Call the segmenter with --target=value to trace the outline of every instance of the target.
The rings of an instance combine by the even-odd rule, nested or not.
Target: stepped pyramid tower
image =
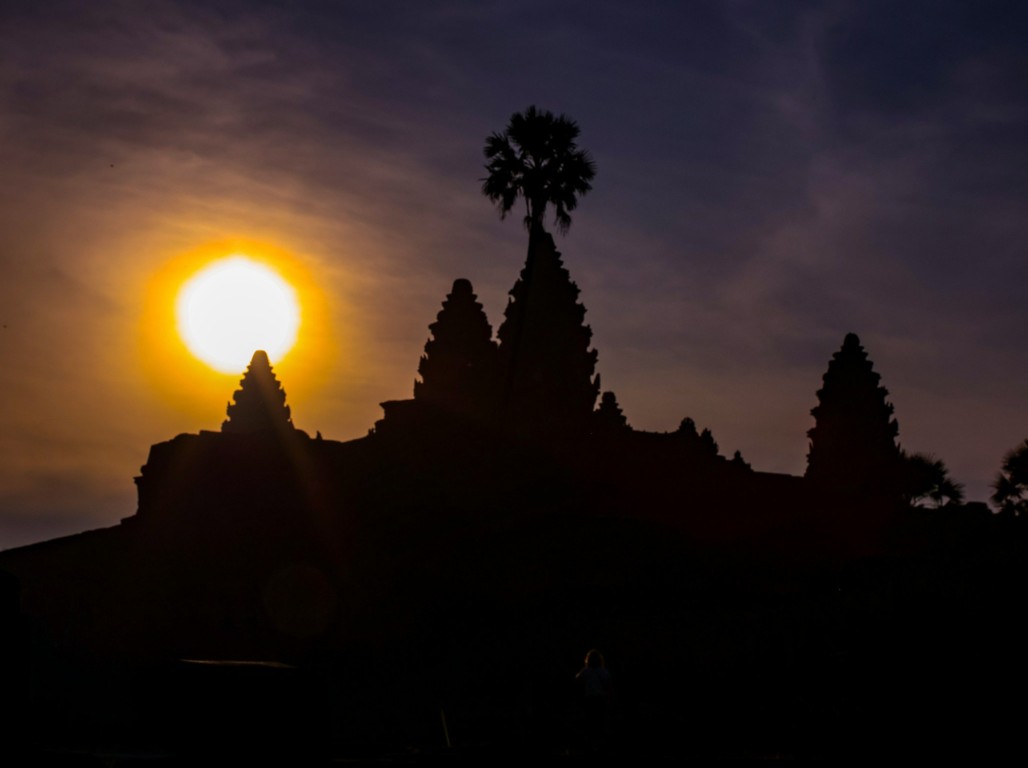
[[[294,429],[291,419],[289,406],[285,404],[286,395],[274,374],[266,352],[258,349],[254,354],[237,390],[233,396],[234,402],[227,405],[227,419],[222,423],[222,433],[249,434],[273,430],[277,431]]]
[[[816,425],[807,433],[810,440],[806,477],[817,484],[843,491],[872,490],[871,486],[882,486],[895,480],[901,453],[897,444],[898,425],[893,416],[893,407],[887,400],[888,390],[880,384],[880,378],[856,334],[848,333],[839,351],[834,354],[823,377],[823,386],[817,393],[819,404],[811,410]]]
[[[531,232],[528,256],[519,278],[511,290],[504,321],[498,330],[501,362],[504,372],[503,407],[508,423],[532,432],[583,431],[587,430],[599,390],[599,378],[595,374],[597,351],[590,348],[592,330],[584,322],[585,308],[578,300],[579,290],[564,266],[551,235],[537,226]]]
[[[594,414],[594,432],[603,435],[615,435],[622,434],[630,430],[627,420],[617,401],[616,395],[610,391],[602,393],[600,404]]]
[[[429,326],[432,336],[427,342],[418,369],[421,380],[414,383],[414,398],[448,413],[468,415],[483,415],[496,406],[498,383],[498,348],[492,337],[492,329],[469,280],[457,279],[445,300],[435,322]]]

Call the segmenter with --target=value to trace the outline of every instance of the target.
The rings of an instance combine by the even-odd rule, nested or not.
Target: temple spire
[[[898,426],[893,414],[893,405],[887,401],[888,390],[880,384],[880,378],[856,334],[848,333],[839,351],[834,354],[823,377],[823,386],[817,393],[818,403],[811,411],[816,423],[807,433],[810,440],[806,478],[823,487],[848,492],[888,489],[895,482],[901,452],[897,444]]]
[[[584,321],[586,309],[578,300],[579,288],[572,280],[550,235],[541,230],[532,232],[525,265],[511,290],[504,320],[497,332],[500,343],[500,356],[505,375],[503,405],[508,421],[519,429],[537,433],[560,432],[579,433],[588,428],[599,391],[599,380],[595,373],[598,352],[590,347],[592,331]]]
[[[240,388],[233,395],[234,402],[227,406],[227,418],[222,425],[222,433],[248,434],[272,430],[293,429],[289,406],[285,404],[286,395],[273,372],[266,351],[256,350],[240,383]]]
[[[451,413],[482,416],[497,403],[496,391],[498,386],[498,352],[496,343],[492,339],[492,329],[469,280],[457,279],[444,302],[435,322],[429,326],[432,337],[427,341],[418,371],[422,380],[414,383],[414,397]]]

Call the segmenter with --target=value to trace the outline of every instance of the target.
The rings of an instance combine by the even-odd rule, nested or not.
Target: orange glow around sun
[[[292,401],[319,387],[330,374],[339,343],[332,339],[324,292],[301,260],[278,248],[250,241],[234,240],[210,244],[167,260],[149,282],[141,325],[141,361],[151,384],[171,406],[201,414],[221,411],[256,349],[265,349]]]

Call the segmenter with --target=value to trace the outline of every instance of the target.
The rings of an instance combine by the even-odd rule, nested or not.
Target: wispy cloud
[[[169,257],[208,241],[236,235],[276,242],[299,253],[333,300],[335,321],[350,341],[340,380],[297,408],[304,426],[332,437],[358,437],[375,421],[378,401],[408,395],[427,330],[454,276],[470,277],[495,327],[524,254],[525,236],[514,221],[501,223],[479,192],[482,138],[530,103],[571,114],[600,167],[597,182],[560,247],[583,292],[603,375],[636,426],[671,430],[685,414],[712,428],[725,449],[741,448],[757,468],[802,471],[810,409],[827,360],[849,330],[860,332],[895,399],[904,443],[936,453],[980,497],[1001,455],[1023,431],[1025,356],[1026,182],[1024,12],[961,2],[768,4],[763,2],[645,3],[338,3],[164,2],[32,3],[5,15],[0,74],[0,291],[2,382],[18,428],[0,439],[3,452],[62,467],[104,509],[104,491],[131,476],[148,444],[178,431],[216,426],[222,403],[213,402],[205,424],[154,401],[129,365],[144,283]],[[117,445],[104,467],[75,468],[79,432],[104,433]],[[54,491],[54,516],[72,502]],[[0,473],[0,489],[16,487],[16,475]]]

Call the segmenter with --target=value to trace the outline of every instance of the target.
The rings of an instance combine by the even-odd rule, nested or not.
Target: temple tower
[[[285,404],[286,394],[274,374],[266,352],[258,349],[254,354],[237,390],[233,396],[234,402],[227,405],[227,417],[221,428],[223,433],[248,434],[269,431],[293,430],[289,406]]]

